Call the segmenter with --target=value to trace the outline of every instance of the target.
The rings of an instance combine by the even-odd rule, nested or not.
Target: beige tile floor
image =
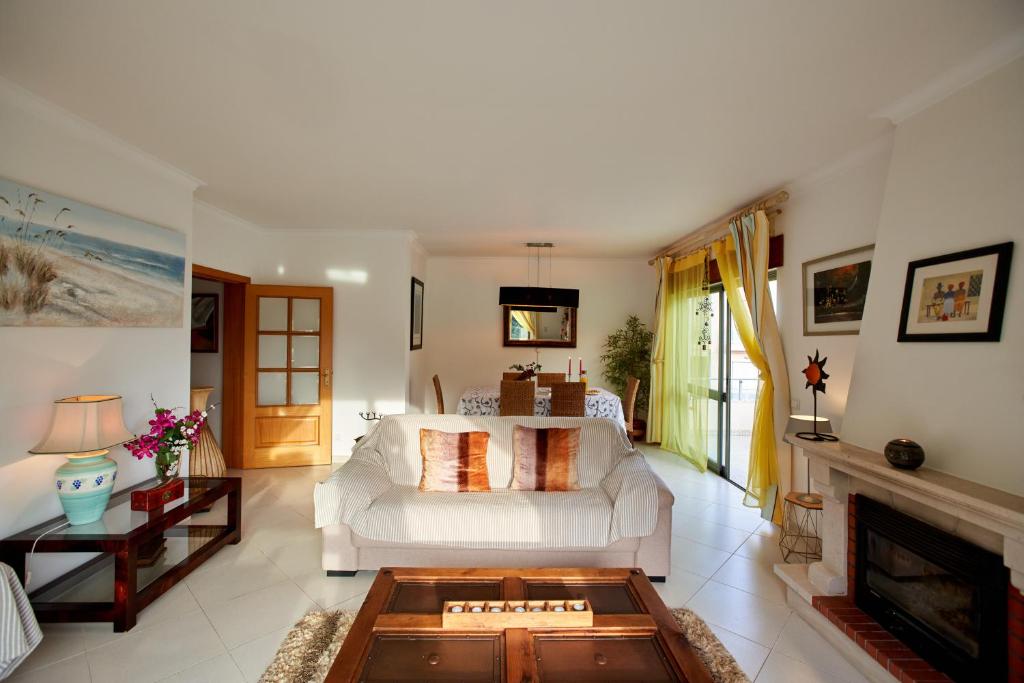
[[[313,527],[312,484],[331,472],[328,466],[243,472],[243,541],[222,551],[141,614],[138,625],[127,634],[113,634],[109,624],[44,625],[45,640],[11,680],[20,683],[97,683],[171,681],[178,683],[257,681],[293,622],[310,609],[358,609],[375,575],[364,571],[351,578],[327,578],[320,568],[320,539]],[[772,573],[772,564],[779,561],[776,532],[753,511],[742,507],[740,491],[712,474],[702,474],[673,455],[647,447],[648,459],[676,494],[671,576],[656,588],[670,607],[688,606],[705,619],[752,680],[762,683],[864,682],[863,678],[839,653],[786,606],[783,585]],[[224,513],[216,509],[205,517]]]

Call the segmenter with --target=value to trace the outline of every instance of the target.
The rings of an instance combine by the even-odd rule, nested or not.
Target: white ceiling
[[[342,2],[335,0],[5,0],[0,6],[0,74],[208,183],[196,196],[260,225],[281,228],[411,229],[432,254],[522,254],[526,239],[554,240],[560,255],[646,256],[673,238],[873,140],[892,124],[873,115],[1024,25],[1024,2],[1017,0],[788,0],[765,1],[433,0]]]

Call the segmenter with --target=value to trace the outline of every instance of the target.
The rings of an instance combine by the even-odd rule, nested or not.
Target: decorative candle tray
[[[497,630],[508,628],[533,628],[544,627],[567,628],[585,628],[593,626],[593,610],[589,600],[567,600],[445,601],[442,614],[442,628]]]

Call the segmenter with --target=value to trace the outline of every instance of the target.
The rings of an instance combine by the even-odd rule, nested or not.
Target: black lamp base
[[[798,432],[794,435],[802,439],[819,442],[838,442],[839,438],[829,434],[825,434],[814,432]]]

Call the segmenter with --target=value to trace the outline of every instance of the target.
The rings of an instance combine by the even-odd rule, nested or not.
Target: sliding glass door
[[[721,284],[712,287],[710,294],[714,316],[711,321],[710,374],[708,424],[708,467],[741,488],[746,488],[754,408],[760,382],[757,370],[742,346]],[[769,289],[773,304],[777,301],[775,272],[770,274]]]
[[[722,285],[714,285],[710,291],[712,316],[710,320],[711,342],[709,349],[709,398],[707,419],[708,431],[708,467],[714,472],[727,477],[728,463],[728,444],[729,430],[728,425],[727,388],[728,384],[727,367],[723,360],[723,348],[728,348],[728,309]]]

